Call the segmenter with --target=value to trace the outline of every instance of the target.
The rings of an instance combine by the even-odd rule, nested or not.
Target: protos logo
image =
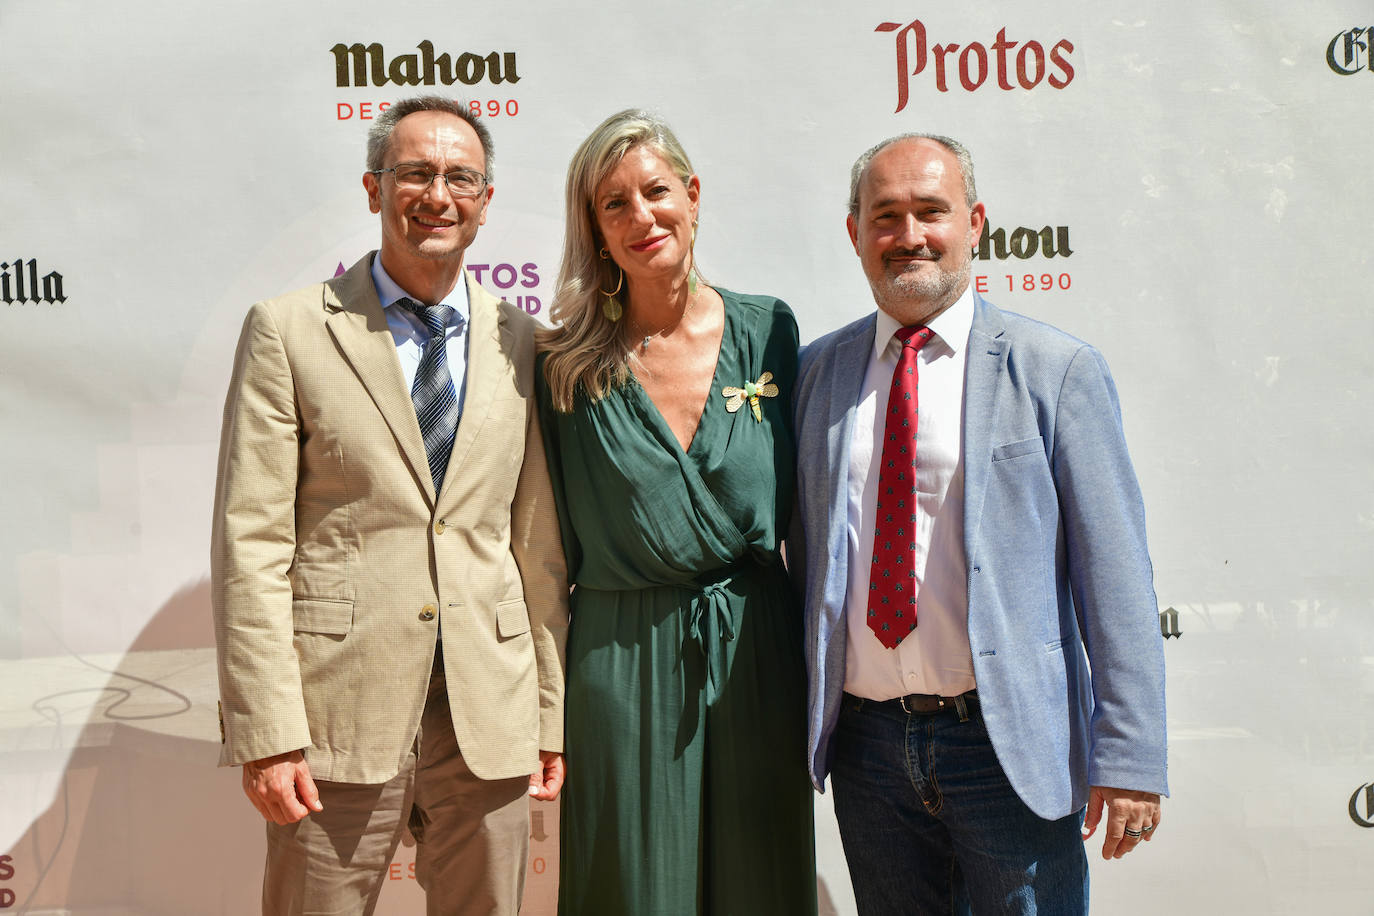
[[[1338,74],[1345,76],[1353,75],[1363,69],[1369,72],[1374,72],[1374,56],[1370,50],[1374,45],[1374,27],[1360,27],[1337,34],[1328,45],[1326,60],[1331,70]]]
[[[350,45],[338,43],[330,49],[335,61],[337,87],[341,88],[353,86],[383,86],[389,83],[409,86],[442,84],[448,86],[458,82],[471,86],[485,79],[494,84],[519,82],[515,52],[492,52],[482,55],[466,51],[452,58],[448,52],[436,56],[433,43],[425,39],[417,45],[420,54],[408,53],[387,60],[382,44],[375,42],[366,45],[356,42]]]
[[[997,86],[1002,90],[1033,89],[1043,81],[1055,89],[1063,89],[1074,79],[1074,70],[1068,59],[1075,46],[1066,39],[1060,39],[1049,48],[1048,59],[1045,45],[1035,40],[1021,42],[1008,40],[1005,28],[999,30],[990,48],[979,42],[928,44],[926,28],[919,19],[904,26],[894,22],[882,22],[874,30],[878,32],[894,32],[897,73],[897,112],[901,112],[908,102],[910,81],[925,70],[929,59],[933,58],[935,87],[941,92],[949,92],[949,73],[957,71],[959,84],[967,91],[975,91],[985,84],[995,64]],[[1015,84],[1011,81],[1011,64],[1014,64]],[[915,60],[914,69],[911,64],[912,55]]]
[[[1180,638],[1182,634],[1179,625],[1179,612],[1172,606],[1159,613],[1160,630],[1163,639]]]
[[[1365,784],[1356,789],[1350,798],[1348,805],[1348,812],[1351,819],[1358,826],[1365,828],[1374,828],[1374,784]]]

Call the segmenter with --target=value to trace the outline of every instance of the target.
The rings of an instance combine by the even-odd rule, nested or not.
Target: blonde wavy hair
[[[588,136],[575,153],[568,168],[565,196],[565,233],[561,264],[550,315],[556,326],[538,332],[539,346],[548,353],[544,370],[555,410],[565,413],[571,412],[579,385],[593,402],[629,381],[633,352],[625,346],[617,324],[605,316],[600,305],[606,290],[615,289],[620,279],[620,269],[613,260],[599,257],[602,242],[593,211],[596,189],[631,149],[646,144],[662,157],[685,185],[695,173],[685,151],[665,121],[647,111],[630,109],[611,115]]]

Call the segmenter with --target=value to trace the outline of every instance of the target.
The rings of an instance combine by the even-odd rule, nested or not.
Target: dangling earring
[[[624,275],[623,269],[617,265],[619,273],[619,281],[614,291],[599,290],[605,298],[602,303],[602,311],[606,318],[614,323],[623,316],[623,308],[615,297],[623,287]],[[604,260],[609,259],[609,251],[603,247],[598,254]]]
[[[689,251],[691,258],[691,265],[687,279],[689,296],[695,295],[698,287],[699,277],[695,265],[695,254],[694,250],[698,221],[694,219],[692,225],[692,236]]]

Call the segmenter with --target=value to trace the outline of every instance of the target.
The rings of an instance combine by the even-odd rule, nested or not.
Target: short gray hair
[[[437,111],[451,114],[467,122],[475,132],[482,147],[484,159],[484,171],[489,183],[492,179],[494,154],[491,136],[482,119],[465,101],[433,95],[426,95],[407,98],[393,103],[375,119],[367,134],[367,170],[374,171],[381,169],[390,150],[392,134],[398,122],[409,114],[425,111]]]
[[[859,212],[859,190],[862,179],[874,157],[885,148],[900,141],[923,139],[932,141],[946,148],[957,160],[962,178],[966,204],[971,208],[978,201],[975,182],[973,161],[970,152],[960,142],[948,137],[931,133],[911,132],[891,137],[880,142],[861,155],[851,169],[849,204],[849,214],[857,219]]]

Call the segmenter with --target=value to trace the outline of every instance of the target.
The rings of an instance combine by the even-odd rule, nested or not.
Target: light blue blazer
[[[1115,386],[1098,351],[1050,326],[998,309],[977,295],[967,357],[963,435],[965,535],[972,659],[984,717],[997,756],[1017,793],[1041,818],[1061,818],[1085,806],[1091,785],[1167,793],[1163,652],[1139,487],[1126,448]],[[846,672],[847,476],[855,410],[874,343],[875,315],[869,315],[812,343],[803,354],[795,399],[801,550],[788,550],[804,597],[809,676],[809,766],[814,785],[823,792]]]

